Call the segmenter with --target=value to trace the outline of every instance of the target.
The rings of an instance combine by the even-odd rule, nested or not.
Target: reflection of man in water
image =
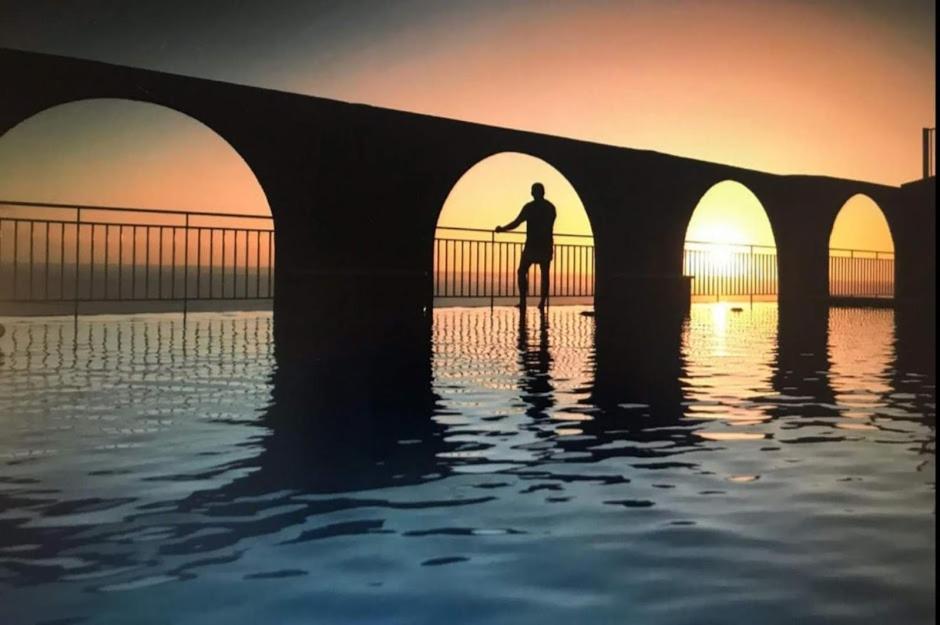
[[[555,404],[551,372],[552,357],[549,348],[549,330],[547,314],[540,315],[540,322],[537,348],[530,339],[527,324],[527,317],[522,313],[519,317],[518,340],[517,347],[518,349],[522,375],[519,381],[522,401],[528,405],[524,413],[533,418],[544,417]]]
[[[549,269],[553,254],[553,226],[556,216],[556,210],[553,204],[544,198],[544,186],[536,181],[531,188],[533,200],[525,205],[516,219],[504,226],[496,226],[496,233],[516,229],[522,222],[527,222],[526,240],[518,268],[518,282],[520,294],[520,308],[525,308],[528,291],[528,271],[533,262],[540,266],[541,288],[539,308],[544,308],[547,300],[549,288]]]

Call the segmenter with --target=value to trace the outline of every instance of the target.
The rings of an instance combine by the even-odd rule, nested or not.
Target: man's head
[[[531,190],[532,196],[536,199],[542,199],[545,194],[544,186],[540,182],[536,182],[532,185]]]

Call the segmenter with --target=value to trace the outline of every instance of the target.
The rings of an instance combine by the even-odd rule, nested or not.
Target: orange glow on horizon
[[[686,230],[686,241],[697,241],[724,244],[723,250],[729,254],[738,245],[751,245],[774,246],[775,242],[770,222],[758,198],[745,186],[737,182],[729,180],[718,183],[710,188],[701,198],[695,208]]]

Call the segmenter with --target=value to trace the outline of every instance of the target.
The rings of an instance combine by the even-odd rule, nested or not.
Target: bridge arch
[[[434,296],[439,302],[464,296],[492,299],[517,297],[516,270],[524,242],[524,224],[516,232],[494,233],[496,225],[506,225],[516,217],[523,205],[532,200],[531,187],[536,181],[544,185],[546,198],[556,206],[557,215],[554,227],[555,250],[550,275],[550,296],[557,303],[591,300],[594,292],[594,232],[589,213],[578,191],[566,175],[547,159],[538,157],[527,151],[504,150],[489,153],[466,167],[452,183],[438,212],[435,227],[432,280]],[[529,271],[529,294],[536,297],[540,292],[537,265]]]
[[[843,203],[834,217],[829,229],[829,264],[828,279],[830,296],[854,298],[865,297],[889,298],[894,296],[895,268],[895,237],[886,213],[879,203],[869,195],[856,192]]]
[[[177,114],[202,126],[234,151],[251,172],[263,191],[267,203],[271,206],[269,190],[270,184],[265,181],[270,174],[259,167],[264,158],[250,138],[254,129],[248,128],[235,116],[231,119],[220,110],[219,103],[208,98],[204,99],[181,97],[175,98],[156,90],[133,89],[132,85],[127,85],[127,92],[110,93],[114,89],[98,88],[91,83],[86,89],[88,93],[77,93],[67,96],[61,94],[37,98],[27,98],[25,103],[15,108],[13,116],[7,115],[0,122],[0,140],[23,125],[43,114],[70,105],[92,102],[120,102],[154,106],[161,110]]]
[[[0,134],[0,158],[7,156],[0,164],[3,169],[0,174],[12,172],[13,167],[37,167],[36,158],[43,160],[44,174],[73,178],[69,182],[76,182],[80,176],[62,170],[68,167],[114,166],[109,153],[119,152],[121,158],[138,157],[151,163],[135,163],[139,166],[155,163],[152,144],[167,141],[166,133],[174,134],[168,141],[191,151],[207,147],[213,150],[212,156],[227,159],[225,176],[241,174],[251,182],[234,189],[233,196],[240,193],[251,193],[255,211],[259,208],[271,213],[264,187],[252,167],[235,144],[202,119],[173,107],[143,99],[102,97],[98,98],[81,98],[57,103],[34,112]],[[70,134],[79,157],[94,158],[94,163],[75,164],[61,153]],[[178,167],[180,172],[194,174],[193,178],[205,181],[207,172],[184,171],[188,167]],[[60,197],[76,203],[102,204],[106,202]],[[0,188],[7,192],[13,180],[0,178]],[[103,181],[92,176],[92,183],[114,185],[114,181]],[[112,132],[112,136],[94,136],[102,131]],[[206,206],[188,206],[192,210],[206,210]],[[120,172],[149,176],[151,172]],[[134,204],[119,199],[111,204]],[[169,160],[163,159],[155,162],[166,165]],[[124,168],[129,170],[136,164],[131,162]],[[76,139],[84,139],[85,143],[78,145]],[[90,150],[88,142],[96,143]],[[226,180],[230,185],[239,181]]]
[[[749,187],[735,180],[725,179],[711,185],[700,197],[687,221],[682,256],[683,274],[693,278],[691,287],[693,296],[720,299],[724,297],[776,297],[778,288],[777,245],[773,223],[763,203]]]
[[[20,120],[0,134],[0,201],[0,226],[15,246],[0,254],[0,270],[17,254],[15,243],[29,243],[29,257],[23,256],[23,244],[0,283],[4,297],[8,289],[44,304],[58,298],[100,304],[120,302],[257,299],[273,298],[274,228],[270,205],[263,185],[239,150],[225,137],[203,121],[172,107],[140,99],[110,97],[73,99],[50,105]],[[18,263],[28,268],[31,278],[25,285],[17,273]],[[230,273],[228,285],[212,273],[227,266]],[[34,272],[42,285],[34,284]]]

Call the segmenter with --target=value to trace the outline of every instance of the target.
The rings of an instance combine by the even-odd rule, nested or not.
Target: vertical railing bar
[[[570,250],[568,245],[562,245],[564,264],[564,295],[570,296],[571,290],[571,265]]]
[[[246,297],[248,297],[248,233],[243,230],[245,233],[245,265],[244,270],[242,273],[242,287]],[[235,249],[238,250],[238,232],[236,229],[235,234]],[[232,295],[238,298],[238,292],[237,289]]]
[[[569,282],[568,293],[569,297],[574,296],[576,288],[575,286],[576,272],[576,256],[574,253],[574,247],[572,244],[568,244],[566,253],[568,266],[569,278],[568,277]]]
[[[221,244],[221,265],[220,269],[221,277],[220,275],[221,291],[221,299],[226,299],[225,283],[226,267],[226,241],[227,229],[221,228],[221,235],[222,239]]]
[[[64,293],[64,285],[65,281],[64,266],[65,244],[65,221],[59,223],[60,229],[60,262],[59,283],[60,287],[59,292],[59,299],[60,301],[65,299]]]
[[[90,235],[91,239],[90,248],[90,266],[89,289],[89,300],[94,300],[94,288],[95,266],[95,243],[96,225],[91,223],[90,228]]]
[[[239,299],[237,286],[237,282],[239,275],[239,270],[238,263],[240,260],[238,252],[238,229],[232,228],[231,230],[233,239],[232,254],[233,259],[232,268],[233,285],[231,299],[235,300]]]
[[[235,290],[238,286],[238,237],[233,229],[226,227],[225,232],[226,237],[230,232],[232,235],[232,247],[231,251],[232,255],[232,266],[229,275],[232,281],[231,295],[228,295],[223,286],[222,294],[222,298],[227,300],[235,298]],[[224,280],[222,284],[225,284]]]
[[[184,218],[184,256],[183,261],[184,265],[183,290],[183,307],[184,319],[188,312],[189,288],[188,290],[189,280],[189,250],[190,228],[190,215],[187,211]],[[185,334],[183,340],[185,345],[186,338]]]
[[[494,281],[496,264],[496,231],[490,233],[490,250],[489,255],[490,277],[490,311],[492,311],[493,307],[496,303],[496,286]]]
[[[591,250],[589,246],[583,246],[582,251],[582,266],[584,273],[582,281],[582,297],[588,297],[590,290],[589,282],[590,272],[590,252]]]
[[[109,253],[110,245],[110,228],[111,224],[105,224],[104,229],[105,229],[104,246],[104,291],[102,299],[106,300],[109,299],[109,292],[108,288],[109,284],[109,265],[110,257]]]
[[[158,278],[158,288],[157,286],[158,293],[156,299],[161,300],[163,299],[163,290],[164,258],[164,234],[165,226],[161,225],[159,229]]]
[[[476,271],[474,276],[476,288],[476,296],[478,297],[485,294],[485,288],[481,288],[481,275],[483,271],[484,264],[483,261],[485,257],[482,253],[484,249],[484,242],[478,241],[475,246],[476,250]]]
[[[73,311],[76,322],[79,310],[79,262],[80,230],[82,209],[78,208],[76,211],[76,218],[75,227],[76,231],[74,261],[75,259],[74,272],[74,294],[74,307]]]
[[[209,256],[208,260],[209,280],[209,288],[208,299],[213,299],[214,295],[214,250],[215,228],[209,228]]]
[[[475,263],[475,270],[473,275],[474,281],[474,297],[480,297],[480,282],[481,260],[480,252],[481,248],[481,241],[476,241],[474,245]]]
[[[231,299],[235,300],[239,299],[237,285],[237,280],[239,276],[239,270],[238,263],[240,259],[238,253],[238,230],[234,228],[231,229],[233,239],[232,252],[232,258],[233,260],[232,267],[233,285]]]
[[[273,290],[274,286],[272,280],[273,258],[273,245],[274,247],[273,231],[270,231],[268,235],[269,242],[268,249],[268,265],[267,269],[268,273],[268,295],[273,297]]]
[[[573,293],[573,285],[572,281],[573,275],[573,259],[571,246],[567,244],[561,244],[561,256],[564,280],[564,285],[562,291],[558,294],[559,296],[570,297]]]
[[[575,285],[574,289],[575,291],[574,295],[577,297],[581,297],[583,292],[583,267],[582,263],[583,259],[583,245],[574,245],[575,267]]]
[[[201,284],[202,266],[201,262],[202,260],[202,237],[203,227],[196,227],[196,286],[194,299],[198,300],[202,298]]]
[[[464,287],[463,292],[465,297],[473,297],[473,285],[472,281],[473,263],[473,243],[469,241],[464,241],[460,244],[462,245],[461,256],[462,262],[461,266],[463,271],[462,276]]]
[[[587,245],[581,245],[581,266],[582,276],[579,289],[581,297],[586,297],[588,293],[589,250]]]
[[[256,263],[255,267],[256,277],[255,299],[260,299],[261,293],[260,285],[261,273],[261,268],[260,264],[261,258],[261,253],[260,249],[261,245],[261,232],[260,230],[256,232],[256,245],[255,250],[256,252],[255,257]]]
[[[593,246],[591,246],[590,254],[591,274],[591,296],[596,298],[596,248]]]
[[[475,268],[476,262],[475,254],[476,248],[476,242],[467,242],[467,297],[475,297],[475,281],[476,272]]]
[[[508,297],[517,297],[518,279],[516,256],[516,241],[506,241],[506,276],[507,286],[506,291]]]
[[[474,271],[475,251],[476,242],[467,242],[467,261],[466,265],[467,269],[467,290],[466,295],[472,298],[475,294],[474,288],[475,284],[475,275]]]
[[[124,254],[123,250],[124,246],[124,240],[125,224],[120,224],[118,231],[118,243],[119,241],[118,250],[118,300],[123,300],[123,260]]]
[[[435,276],[434,297],[439,297],[443,295],[443,264],[444,260],[442,255],[445,244],[444,239],[435,239]]]
[[[137,299],[136,282],[138,269],[137,266],[137,241],[139,228],[136,224],[132,226],[131,269],[131,299]]]
[[[49,289],[50,281],[49,260],[50,256],[49,252],[50,240],[50,222],[46,220],[45,227],[44,265],[44,279],[43,300],[49,300]]]
[[[551,287],[553,292],[557,295],[560,295],[559,283],[561,256],[560,246],[553,243],[553,259],[552,268],[550,272],[550,279],[552,283]]]
[[[232,247],[232,280],[233,284],[230,299],[237,299],[238,297],[237,289],[238,271],[238,263],[239,259],[238,252],[238,230],[232,227],[231,231],[233,240]]]
[[[508,295],[509,286],[507,280],[509,260],[509,245],[507,241],[502,241],[497,243],[499,250],[498,296],[505,297]]]
[[[174,224],[171,228],[171,257],[170,264],[171,262],[170,283],[170,298],[171,300],[175,299],[176,287],[176,260],[177,254],[176,243],[178,227]]]
[[[578,257],[578,272],[577,291],[579,297],[583,297],[585,290],[584,272],[586,263],[585,258],[585,246],[581,245],[578,248],[577,259]]]
[[[29,231],[30,235],[29,242],[29,261],[28,272],[29,286],[28,297],[31,301],[33,298],[34,284],[34,250],[35,228],[35,221],[29,221]]]
[[[854,295],[855,287],[854,251],[850,250],[849,255],[850,260],[849,265],[848,289],[847,290],[850,296]]]
[[[150,268],[151,264],[150,260],[151,252],[151,242],[150,244],[152,226],[148,225],[145,228],[145,286],[144,299],[150,299],[150,289],[151,273]]]
[[[494,299],[502,295],[503,269],[502,251],[503,243],[495,240],[495,231],[493,235],[494,250],[493,269],[494,274],[493,289]]]
[[[13,286],[12,290],[14,301],[18,296],[18,278],[19,264],[18,253],[19,221],[13,221],[13,271],[12,277],[13,279]]]

